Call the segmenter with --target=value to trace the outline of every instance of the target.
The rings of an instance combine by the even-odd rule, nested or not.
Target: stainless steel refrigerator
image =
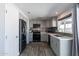
[[[22,53],[26,46],[26,22],[24,20],[20,19],[19,20],[19,49],[20,55]]]

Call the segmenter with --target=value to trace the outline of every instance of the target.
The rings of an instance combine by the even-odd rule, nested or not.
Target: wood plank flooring
[[[22,52],[21,56],[54,56],[53,52],[51,50],[46,42],[33,42],[27,45],[25,50]]]

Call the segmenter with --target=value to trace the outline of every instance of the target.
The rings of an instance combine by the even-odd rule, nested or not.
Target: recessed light
[[[55,13],[58,14],[58,12]]]

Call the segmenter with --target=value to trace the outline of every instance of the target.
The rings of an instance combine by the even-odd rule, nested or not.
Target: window
[[[65,32],[68,33],[72,33],[72,18],[70,17],[66,19],[65,22]]]
[[[72,33],[72,17],[70,17],[72,16],[68,17],[62,20],[58,21],[58,32],[71,33]]]
[[[60,21],[58,21],[58,31],[60,32],[64,32],[64,21],[62,20]]]

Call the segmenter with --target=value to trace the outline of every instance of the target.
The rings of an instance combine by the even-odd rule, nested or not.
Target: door
[[[4,54],[4,44],[5,40],[4,42],[4,36],[5,32],[3,31],[5,31],[4,27],[5,15],[5,3],[0,3],[0,56],[3,56]]]
[[[18,14],[18,10],[17,9],[14,5],[10,4],[6,4],[6,8],[5,21],[5,39],[6,37],[5,42],[5,52],[6,54],[4,55],[15,56],[19,55],[19,19],[17,18],[19,18]]]

